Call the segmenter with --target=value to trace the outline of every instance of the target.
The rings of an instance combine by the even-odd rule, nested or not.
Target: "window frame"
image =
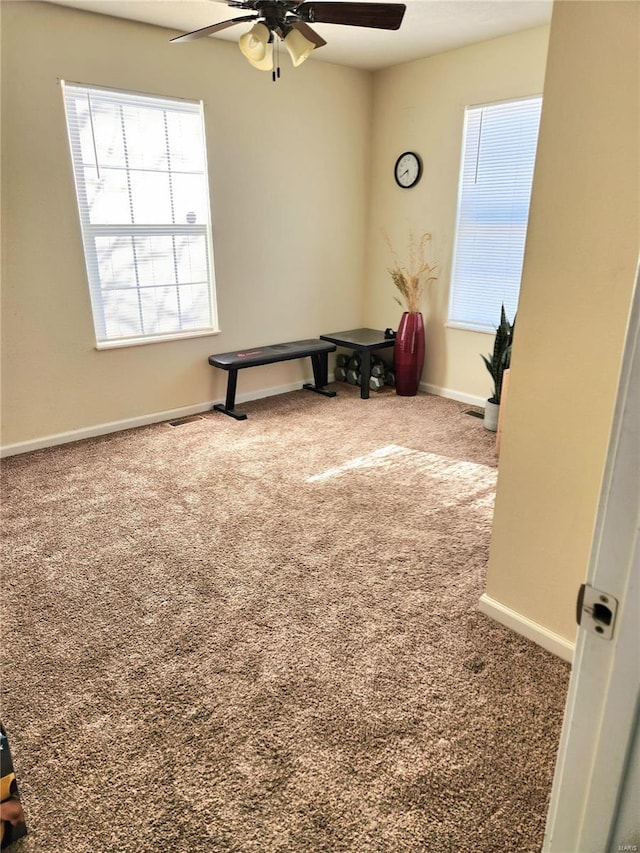
[[[96,350],[104,350],[209,336],[219,334],[214,259],[209,174],[203,101],[111,88],[60,80],[71,163],[76,194],[76,199],[92,313]],[[202,126],[203,189],[207,215],[206,221],[201,223],[139,224],[133,223],[101,224],[91,223],[88,216],[89,207],[86,181],[82,172],[84,167],[77,114],[70,117],[71,98],[76,91],[105,93],[116,101],[121,95],[123,105],[128,99],[155,100],[164,104],[186,104],[197,108]],[[105,289],[101,283],[97,238],[110,236],[119,237],[192,236],[204,238],[206,261],[208,304],[208,324],[200,328],[117,337],[107,337],[103,293]],[[141,291],[157,286],[136,284],[126,289],[136,294],[141,313]],[[140,273],[132,242],[136,282]],[[177,280],[166,286],[176,287],[178,302],[180,284]],[[177,172],[169,168],[166,172],[168,176]]]
[[[460,233],[461,214],[463,205],[463,195],[466,188],[464,181],[466,159],[469,142],[469,118],[472,112],[487,108],[521,104],[527,102],[538,102],[542,111],[543,93],[538,93],[518,97],[467,105],[464,110],[461,151],[460,152],[454,238],[453,244],[446,327],[466,331],[472,331],[477,333],[494,335],[499,321],[499,307],[496,313],[496,321],[487,324],[457,319],[452,319],[457,269],[460,259],[458,252]],[[516,297],[516,305],[519,299],[526,244],[526,235],[530,213],[531,195],[531,190],[528,199],[527,216],[522,261]],[[540,124],[539,120],[536,135],[535,150],[533,166],[535,172]]]

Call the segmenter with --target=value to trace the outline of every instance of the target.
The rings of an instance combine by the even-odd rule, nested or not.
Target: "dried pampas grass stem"
[[[437,279],[435,272],[438,265],[429,263],[425,256],[428,243],[431,239],[431,233],[425,232],[417,239],[413,232],[410,231],[408,245],[408,265],[402,265],[388,235],[384,233],[385,238],[394,260],[394,265],[388,270],[396,287],[400,294],[400,298],[394,297],[396,302],[410,313],[419,313],[421,301],[425,287],[428,283]]]

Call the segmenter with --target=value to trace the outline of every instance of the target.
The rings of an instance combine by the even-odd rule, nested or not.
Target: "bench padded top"
[[[336,345],[319,339],[307,339],[262,347],[211,355],[208,360],[211,365],[226,370],[232,370],[290,360],[318,354],[336,351]]]

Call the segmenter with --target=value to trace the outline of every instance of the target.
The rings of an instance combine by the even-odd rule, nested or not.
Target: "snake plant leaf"
[[[504,370],[509,368],[511,356],[515,318],[513,324],[509,323],[503,303],[501,307],[500,322],[496,330],[492,355],[481,356],[494,382],[494,391],[491,400],[500,404]]]

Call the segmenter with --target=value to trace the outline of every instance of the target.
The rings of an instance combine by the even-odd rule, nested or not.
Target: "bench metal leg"
[[[329,397],[335,397],[337,392],[324,389],[328,381],[328,353],[319,353],[310,356],[312,364],[314,376],[314,384],[306,382],[303,386],[304,389],[313,391]]]
[[[228,381],[225,405],[219,404],[214,405],[213,409],[224,413],[232,417],[237,420],[243,420],[247,418],[247,414],[235,410],[235,401],[237,382],[237,369],[231,369],[228,373]]]

